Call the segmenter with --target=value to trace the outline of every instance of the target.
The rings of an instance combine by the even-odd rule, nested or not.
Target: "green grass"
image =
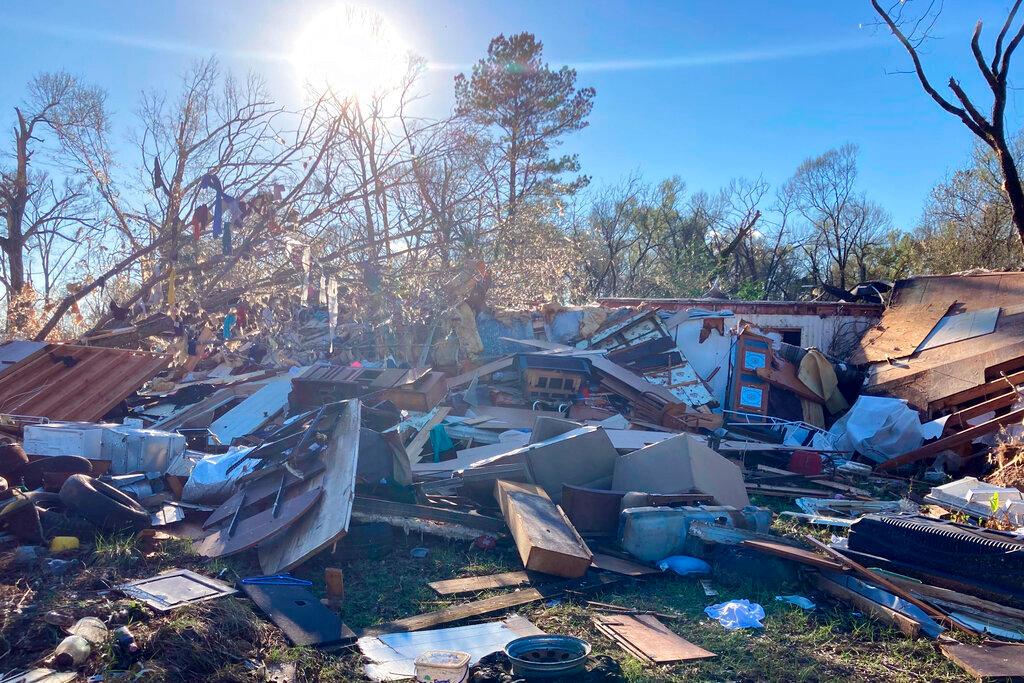
[[[584,599],[682,615],[682,620],[662,620],[682,637],[718,655],[712,660],[658,667],[641,664],[597,631],[590,620],[595,612],[577,600],[563,600],[553,605],[533,603],[517,610],[546,632],[576,635],[590,641],[596,653],[616,658],[630,683],[722,681],[965,681],[963,673],[944,659],[927,640],[912,641],[900,633],[854,614],[852,608],[819,595],[803,583],[770,583],[766,577],[774,575],[767,560],[741,566],[739,572],[712,579],[720,595],[708,598],[697,580],[661,575],[608,587]],[[61,636],[60,630],[45,624],[39,616],[52,608],[78,617],[92,615],[129,625],[144,650],[147,681],[254,681],[253,664],[295,662],[302,681],[362,681],[362,658],[353,648],[331,653],[292,647],[250,602],[240,597],[223,598],[159,615],[130,600],[102,592],[111,585],[174,567],[188,568],[229,581],[261,573],[254,552],[210,562],[193,554],[188,543],[167,542],[155,553],[144,554],[129,538],[103,538],[79,554],[88,568],[72,578],[35,582],[32,610],[4,621],[2,637],[14,645],[9,666],[28,666],[46,656]],[[312,581],[315,594],[323,595],[323,568],[336,565],[344,570],[346,595],[341,617],[355,630],[470,600],[475,596],[439,597],[427,585],[430,581],[522,569],[516,550],[506,542],[493,551],[476,550],[466,541],[448,541],[398,533],[393,551],[381,559],[342,561],[328,551],[303,565],[294,574]],[[728,632],[702,614],[705,606],[733,598],[746,598],[761,603],[767,613],[763,629]],[[0,609],[26,590],[23,574],[0,563]],[[95,654],[82,674],[104,673],[121,667],[111,647]],[[810,533],[825,539],[833,532],[781,520],[772,530],[787,535]],[[819,605],[810,612],[774,600],[775,594],[805,594]],[[424,559],[410,558],[409,549],[418,546],[430,548]],[[482,598],[505,592],[498,590],[480,593]]]

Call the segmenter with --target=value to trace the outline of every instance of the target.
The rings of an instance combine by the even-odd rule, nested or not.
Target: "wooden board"
[[[883,314],[879,322],[865,333],[851,357],[850,362],[856,364],[869,363],[910,356],[924,340],[936,325],[948,312],[950,308],[956,302],[955,298],[928,301],[924,303],[890,306]]]
[[[423,448],[430,436],[431,429],[441,423],[451,410],[451,408],[446,406],[442,406],[434,409],[430,416],[406,448],[406,453],[412,465],[419,457]]]
[[[300,492],[293,497],[283,500],[276,516],[272,507],[238,521],[232,533],[229,527],[214,532],[201,541],[196,547],[196,552],[200,555],[211,558],[223,557],[245,551],[268,541],[285,532],[307,514],[323,493],[322,489],[318,488]]]
[[[628,560],[600,553],[594,553],[592,563],[594,568],[634,577],[662,573],[659,569],[641,564]]]
[[[813,552],[780,543],[762,540],[744,540],[741,545],[785,559],[822,569],[839,572],[847,571],[847,567]]]
[[[286,534],[259,547],[259,561],[264,574],[271,575],[289,571],[340,540],[348,530],[355,491],[356,468],[358,457],[360,422],[360,404],[357,399],[347,402],[339,417],[327,448],[321,455],[325,469],[324,473],[308,479],[308,488],[322,487],[324,491],[319,503]]]
[[[203,528],[211,528],[231,518],[241,504],[246,508],[259,505],[273,499],[278,491],[280,478],[268,476],[251,482],[245,486],[244,490],[236,492],[226,501],[213,511],[203,524]],[[286,478],[286,491],[292,491],[295,486],[324,471],[323,463],[318,463],[306,472],[304,479],[298,479],[288,471],[282,469]]]
[[[878,469],[885,470],[893,469],[906,464],[910,464],[929,457],[934,456],[945,450],[969,443],[979,437],[996,431],[1005,426],[1021,422],[1024,418],[1024,409],[1018,409],[988,421],[929,443],[919,448],[886,461],[878,465]]]
[[[429,587],[440,595],[460,595],[498,588],[515,587],[526,585],[530,583],[530,574],[524,571],[511,571],[497,574],[437,581],[428,583]]]
[[[570,578],[578,578],[585,574],[593,559],[590,550],[560,508],[553,503],[542,488],[538,485],[498,480],[495,485],[495,494],[525,567],[529,570]]]
[[[693,644],[673,632],[653,615],[599,615],[592,617],[595,625],[621,645],[628,645],[627,651],[641,653],[644,660],[657,664],[712,658],[716,655]]]
[[[841,601],[851,604],[870,617],[885,624],[892,626],[911,638],[917,638],[920,634],[921,626],[914,620],[884,605],[879,604],[848,588],[826,578],[820,574],[814,573],[811,577],[811,581],[817,588]]]
[[[940,647],[944,655],[974,677],[978,681],[985,683],[994,682],[1024,682],[1024,645],[991,642],[983,645],[971,645],[959,643],[940,643]]]
[[[485,376],[504,369],[511,366],[514,361],[514,356],[509,356],[486,364],[450,379],[447,383],[449,390],[462,387],[471,383],[473,379]]]
[[[579,580],[564,581],[543,585],[454,606],[390,622],[369,629],[365,635],[398,631],[416,631],[502,611],[541,600],[557,597],[569,590],[576,592],[585,592],[618,582],[622,578],[611,574],[587,575]]]

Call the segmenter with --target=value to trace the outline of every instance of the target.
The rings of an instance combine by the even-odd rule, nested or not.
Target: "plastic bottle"
[[[63,669],[79,667],[88,659],[91,653],[91,644],[87,639],[79,635],[69,635],[61,641],[54,653],[54,662],[56,666]]]
[[[127,626],[121,626],[114,631],[114,634],[118,648],[124,655],[129,656],[136,654],[140,649],[133,634],[129,630]]]

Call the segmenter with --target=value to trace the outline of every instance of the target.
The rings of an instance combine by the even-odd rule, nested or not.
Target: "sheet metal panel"
[[[46,417],[52,420],[94,422],[98,420],[167,366],[171,356],[111,348],[50,344],[0,373],[0,413]]]

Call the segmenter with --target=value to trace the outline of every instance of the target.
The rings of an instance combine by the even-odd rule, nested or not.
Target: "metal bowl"
[[[578,638],[562,635],[536,635],[515,639],[507,644],[504,651],[511,661],[514,674],[527,679],[555,678],[579,673],[584,670],[591,650],[590,644]]]

